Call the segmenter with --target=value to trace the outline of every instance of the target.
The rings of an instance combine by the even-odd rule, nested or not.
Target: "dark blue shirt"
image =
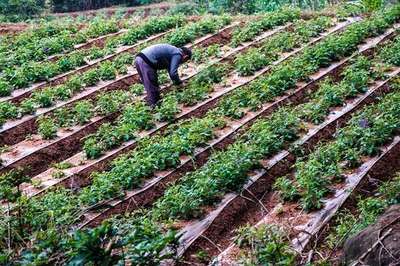
[[[178,72],[178,69],[181,63],[183,58],[181,49],[169,44],[157,44],[148,47],[142,50],[141,53],[146,56],[146,57],[152,64],[156,69],[167,69],[171,80],[175,83],[181,83]]]

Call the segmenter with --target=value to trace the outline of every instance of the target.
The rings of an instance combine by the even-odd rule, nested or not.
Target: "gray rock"
[[[379,266],[384,265],[400,265],[400,205],[394,205],[387,210],[384,214],[380,216],[376,223],[366,228],[362,231],[347,240],[344,245],[344,265],[350,265],[356,261],[371,248],[373,249],[362,259],[363,264],[357,264],[361,265]],[[381,238],[386,234],[388,235],[381,241],[384,246],[378,243],[378,238],[379,232]]]

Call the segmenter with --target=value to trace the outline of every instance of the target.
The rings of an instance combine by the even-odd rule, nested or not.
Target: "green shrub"
[[[11,94],[12,88],[6,81],[2,80],[0,80],[0,97],[10,96],[9,95]]]
[[[57,135],[57,128],[58,128],[53,119],[46,117],[41,117],[38,122],[38,133],[40,134],[43,139],[52,139],[56,137]]]
[[[382,7],[383,3],[383,0],[362,0],[362,3],[367,10],[371,12],[377,10]]]
[[[15,22],[30,18],[34,16],[39,15],[42,11],[45,5],[45,0],[2,0],[0,3],[0,15],[3,15],[8,21]]]

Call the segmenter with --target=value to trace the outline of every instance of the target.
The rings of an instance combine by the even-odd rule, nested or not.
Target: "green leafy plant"
[[[214,32],[219,29],[228,24],[231,20],[229,16],[213,16],[204,18],[197,22],[190,23],[181,28],[179,28],[167,34],[164,38],[166,42],[179,47],[184,45],[192,41],[196,38],[203,35]]]
[[[175,117],[175,116],[180,110],[178,106],[178,99],[174,96],[176,95],[169,95],[165,97],[164,97],[161,102],[156,108],[155,113],[156,111],[156,120],[161,121],[172,121]]]
[[[71,162],[64,161],[64,162],[55,163],[51,166],[57,169],[62,170],[68,169],[74,166]]]
[[[73,125],[74,123],[74,113],[72,112],[67,108],[60,108],[55,111],[54,116],[53,116],[56,122],[56,124],[60,126],[61,127],[68,127]]]
[[[92,69],[87,71],[82,75],[82,81],[85,85],[86,86],[94,86],[100,79],[100,74],[98,70],[96,69]]]
[[[44,108],[52,106],[54,102],[54,96],[53,92],[51,88],[47,88],[37,91],[35,91],[32,95],[32,97],[36,103],[38,103],[39,106]]]
[[[247,265],[295,265],[295,252],[289,247],[289,240],[283,228],[281,228],[276,225],[267,225],[263,224],[257,228],[249,226],[243,227],[237,230],[237,235],[235,241],[238,246],[245,249],[245,253],[241,255],[240,260]]]
[[[46,117],[42,116],[44,117],[39,118],[38,123],[38,133],[40,134],[43,139],[52,139],[56,137],[57,135],[57,130],[58,128],[56,124],[52,118]]]
[[[1,102],[0,105],[0,125],[2,125],[4,124],[6,120],[18,118],[18,108],[14,105],[12,103],[6,102]]]
[[[115,79],[117,70],[116,69],[112,62],[108,61],[104,62],[100,65],[100,66],[97,73],[102,80],[110,80]],[[94,85],[93,83],[92,85]]]
[[[55,98],[59,99],[60,100],[66,100],[72,97],[73,92],[64,85],[59,85],[61,86],[56,87],[54,93]]]
[[[101,143],[99,143],[95,137],[89,135],[89,136],[86,137],[83,148],[88,159],[89,158],[97,158],[101,155],[104,148],[103,148]]]
[[[0,175],[0,199],[3,200],[7,200],[10,202],[15,202],[22,194],[19,186],[23,183],[25,182],[29,182],[30,178],[23,173],[23,171],[19,170],[12,170],[4,174]]]
[[[71,248],[69,264],[74,265],[92,263],[95,265],[108,265],[117,264],[121,257],[120,255],[114,254],[116,250],[122,246],[120,241],[115,239],[117,232],[113,226],[109,223],[106,222],[101,225],[93,229],[82,231],[76,231],[69,244]]]
[[[285,201],[293,201],[295,200],[300,196],[298,190],[295,185],[291,180],[286,177],[279,177],[275,182],[273,187],[274,189],[279,191],[280,195],[281,198]]]
[[[383,5],[383,1],[381,0],[362,0],[362,4],[364,5],[367,10],[371,12],[372,11],[378,10]]]
[[[78,102],[74,107],[73,110],[74,115],[73,115],[75,120],[80,124],[84,124],[88,122],[92,118],[93,114],[93,106],[91,102],[86,100]]]
[[[12,88],[10,84],[9,84],[4,80],[0,80],[0,97],[5,97],[10,95],[12,90]]]
[[[268,64],[269,62],[268,58],[264,56],[260,53],[258,51],[256,48],[251,48],[253,49],[249,49],[246,53],[242,55],[238,55],[235,59],[234,64],[235,62],[235,67],[239,74],[243,76],[246,76],[255,72],[255,71]]]
[[[103,93],[102,93],[97,97],[96,104],[96,110],[99,114],[103,115],[107,115],[115,112],[119,110],[123,104],[129,101],[130,97],[129,92],[128,92],[121,90],[116,90],[118,91],[114,91]]]
[[[19,106],[19,109],[22,115],[30,114],[34,114],[36,109],[36,103],[34,99],[30,98],[22,100]]]
[[[300,10],[296,9],[284,8],[277,11],[269,13],[249,23],[243,28],[239,28],[233,32],[232,43],[233,46],[238,46],[240,43],[251,40],[255,36],[261,33],[261,32],[279,25],[298,19],[300,16]]]
[[[129,89],[130,92],[135,95],[140,96],[138,95],[143,95],[144,93],[144,86],[142,84],[136,83],[132,85],[131,85]]]
[[[213,44],[203,48],[197,48],[193,49],[193,52],[192,59],[195,63],[199,64],[200,63],[204,63],[212,57],[218,57],[221,53],[221,48],[219,44]]]

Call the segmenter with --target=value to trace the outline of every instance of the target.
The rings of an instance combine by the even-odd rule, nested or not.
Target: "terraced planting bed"
[[[357,201],[379,200],[380,208],[367,220],[369,224],[392,203],[393,194],[382,193],[374,197],[381,189],[374,182],[371,186],[365,177],[386,179],[385,187],[396,186],[390,179],[398,170],[400,90],[400,5],[393,5],[369,15],[326,16],[324,12],[305,16],[300,10],[287,8],[257,16],[210,15],[196,17],[164,16],[116,26],[113,34],[105,31],[98,41],[73,39],[92,26],[86,24],[80,29],[59,33],[60,29],[27,32],[0,43],[0,51],[12,56],[15,51],[6,51],[11,44],[41,45],[40,36],[47,34],[56,40],[58,35],[70,34],[73,45],[39,57],[28,57],[25,62],[8,60],[8,68],[0,69],[0,90],[8,85],[0,102],[0,205],[0,263],[59,264],[204,265],[211,263],[219,265],[295,265],[326,260],[335,264],[343,252],[343,239],[350,234],[338,229],[349,228],[348,224],[341,225],[343,215],[354,222],[365,209],[357,210]],[[162,42],[193,48],[193,58],[179,69],[184,82],[181,87],[172,86],[165,72],[159,74],[162,97],[160,104],[153,110],[147,106],[143,87],[132,64],[136,53],[146,45]],[[10,77],[10,73],[48,73],[45,79],[39,75],[27,77],[25,83]],[[352,235],[366,226],[366,222],[351,230]],[[378,192],[365,193],[365,186]]]

